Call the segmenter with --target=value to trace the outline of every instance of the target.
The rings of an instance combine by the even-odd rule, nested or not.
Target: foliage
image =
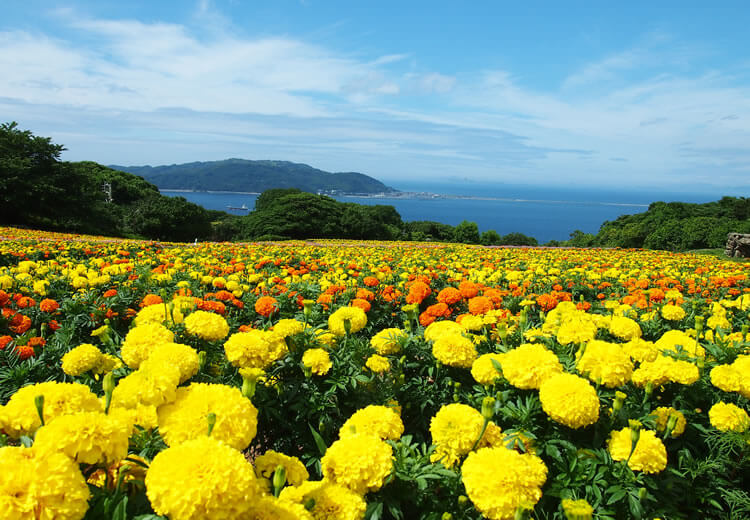
[[[320,191],[350,193],[378,193],[395,191],[376,179],[360,173],[353,172],[329,173],[304,164],[293,163],[288,161],[246,160],[234,158],[220,161],[198,162],[165,166],[112,166],[114,168],[141,176],[161,189],[221,190],[228,191],[261,192],[273,189],[294,189],[314,193]]]

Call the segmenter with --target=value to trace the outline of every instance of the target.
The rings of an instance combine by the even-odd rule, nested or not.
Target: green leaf
[[[114,510],[112,514],[112,520],[127,520],[127,508],[128,498],[127,496],[123,496],[122,500],[118,503]]]
[[[637,495],[632,494],[628,494],[628,503],[631,515],[637,520],[641,519],[643,514],[643,510],[642,505]]]
[[[33,445],[33,439],[28,436],[24,435],[19,438],[20,442],[24,447],[29,448]]]
[[[320,453],[320,455],[322,458],[327,450],[326,443],[320,435],[312,426],[308,424],[309,427],[317,447]]]
[[[624,489],[618,486],[616,486],[608,489],[608,491],[612,493],[607,501],[607,505],[609,505],[619,501],[625,496],[626,492]]]
[[[367,510],[365,514],[365,520],[378,520],[381,518],[383,510],[383,502],[373,502],[368,505]]]

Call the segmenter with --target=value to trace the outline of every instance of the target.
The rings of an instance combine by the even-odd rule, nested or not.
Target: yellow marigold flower
[[[62,369],[65,374],[75,377],[83,374],[96,368],[102,360],[103,354],[97,347],[91,344],[82,344],[68,351],[62,358]]]
[[[350,333],[354,334],[364,328],[367,323],[367,315],[360,307],[342,307],[331,314],[328,320],[328,328],[335,336],[344,336],[346,333],[345,321],[349,321]]]
[[[354,434],[338,440],[330,446],[321,460],[323,478],[332,481],[345,487],[361,495],[380,489],[385,479],[392,472],[392,447],[374,435],[362,434]]]
[[[148,358],[152,350],[159,344],[173,342],[174,338],[174,333],[159,323],[150,322],[131,328],[121,346],[121,355],[123,360],[130,368],[137,369],[142,361]]]
[[[224,344],[224,348],[227,358],[232,364],[241,368],[252,368],[265,369],[288,353],[288,349],[284,340],[279,336],[270,332],[253,329],[246,332],[239,332],[231,335]]]
[[[641,429],[637,443],[631,457],[632,440],[630,427],[626,427],[621,430],[612,432],[608,444],[608,450],[613,460],[620,461],[628,461],[628,465],[632,470],[647,473],[660,473],[667,465],[667,455],[665,446],[652,430]]]
[[[424,338],[428,341],[435,341],[439,338],[445,335],[461,334],[467,331],[466,329],[456,322],[447,320],[443,321],[438,321],[434,322],[427,327],[424,332]]]
[[[361,496],[345,487],[332,482],[324,481],[306,481],[302,485],[286,487],[280,493],[280,500],[300,505],[312,503],[311,513],[316,520],[360,520],[364,518],[367,504]]]
[[[636,386],[643,387],[650,383],[654,386],[659,386],[669,382],[673,382],[688,385],[696,382],[699,378],[699,370],[695,365],[687,361],[676,360],[667,356],[658,356],[655,361],[649,362],[644,362],[632,373],[632,381]]]
[[[596,335],[598,329],[591,317],[584,312],[579,311],[574,314],[569,315],[564,318],[556,334],[558,342],[564,345],[572,343],[583,343],[593,340]]]
[[[433,355],[437,360],[446,365],[462,368],[470,368],[477,356],[476,348],[471,340],[462,335],[453,333],[442,335],[434,341],[432,348]]]
[[[213,438],[200,437],[166,449],[157,454],[151,463],[145,479],[147,495],[155,513],[168,516],[171,520],[196,520],[208,518],[241,518],[250,508],[254,500],[261,495],[261,489],[250,464],[241,452]]]
[[[98,398],[86,385],[74,383],[45,382],[23,387],[14,394],[3,409],[1,429],[12,438],[17,439],[22,435],[29,435],[34,433],[41,425],[35,404],[36,396],[44,396],[43,415],[47,424],[57,417],[82,412],[101,412],[103,408]]]
[[[554,421],[575,429],[587,426],[595,423],[599,417],[600,402],[595,390],[587,380],[572,374],[562,373],[551,377],[541,384],[539,394],[543,409]]]
[[[641,337],[642,333],[641,329],[637,322],[630,318],[619,316],[614,316],[609,324],[609,331],[615,336],[622,340],[629,341]]]
[[[731,365],[735,370],[741,374],[741,378],[739,392],[744,398],[750,399],[750,355],[740,355]]]
[[[706,322],[706,326],[711,329],[715,329],[719,328],[727,331],[732,329],[731,323],[728,320],[724,314],[714,314],[710,316]]]
[[[149,365],[171,365],[177,368],[180,374],[179,383],[182,383],[188,380],[198,372],[199,368],[199,359],[198,352],[193,348],[187,345],[175,343],[162,343],[153,349],[147,359]]]
[[[675,330],[671,330],[664,333],[660,339],[656,341],[655,346],[661,351],[667,351],[678,352],[678,346],[680,346],[682,352],[701,358],[705,357],[705,350],[698,343],[696,339],[692,338],[683,331]]]
[[[562,372],[563,368],[555,354],[540,344],[523,344],[518,347],[503,354],[500,362],[503,371],[503,375],[511,385],[521,389],[538,389],[544,381],[554,375]]]
[[[383,356],[398,353],[401,348],[401,341],[407,337],[407,334],[404,330],[396,328],[386,328],[377,333],[376,335],[371,338],[370,343],[373,349],[379,354]]]
[[[39,518],[61,520],[81,520],[88,510],[89,490],[77,464],[64,454],[53,451],[40,451],[34,448],[12,447],[1,447],[0,452],[0,503],[3,507],[2,514],[6,519],[34,519]]]
[[[732,365],[718,365],[711,370],[710,375],[711,383],[718,388],[726,392],[739,392],[743,385],[743,381],[742,374]]]
[[[670,418],[674,421],[674,425],[672,429],[671,436],[673,439],[679,436],[684,432],[686,425],[686,420],[683,414],[679,411],[672,407],[658,407],[650,413],[656,417],[656,430],[663,433],[667,428]]]
[[[680,321],[685,317],[686,313],[682,307],[677,305],[670,304],[662,307],[661,312],[662,317],[669,321]]]
[[[653,342],[644,340],[640,338],[636,338],[623,344],[621,348],[635,361],[641,362],[648,361],[654,361],[659,355],[659,350]]]
[[[277,467],[280,466],[284,467],[286,474],[286,481],[293,486],[299,486],[309,478],[309,474],[304,465],[298,458],[279,453],[273,450],[268,450],[264,454],[257,457],[254,462],[256,476],[260,479],[272,479]]]
[[[113,355],[109,354],[103,354],[98,363],[96,367],[94,367],[93,372],[96,374],[105,374],[124,366],[121,360]]]
[[[436,447],[435,451],[431,456],[431,461],[438,461],[447,467],[452,467],[464,456],[469,453],[479,437],[484,423],[484,419],[479,411],[467,405],[459,403],[451,403],[442,407],[430,421],[430,431],[432,438],[432,442]]]
[[[150,305],[143,308],[138,312],[134,320],[134,326],[140,326],[147,323],[168,324],[178,324],[184,322],[184,316],[179,307],[161,304]]]
[[[480,316],[470,315],[465,315],[460,321],[460,325],[468,331],[477,331],[481,330],[484,325],[484,315]]]
[[[314,520],[312,514],[302,505],[276,499],[272,496],[263,496],[254,500],[248,511],[243,514],[242,520]]]
[[[339,431],[340,438],[344,438],[356,434],[370,434],[375,435],[382,440],[398,440],[403,433],[404,429],[403,423],[398,413],[392,407],[377,405],[370,405],[355,412],[342,426]]]
[[[180,372],[177,367],[163,364],[150,364],[146,361],[140,369],[119,380],[113,392],[112,402],[115,406],[134,409],[141,405],[159,406],[173,401],[176,395],[176,391],[180,378]]]
[[[584,499],[573,500],[571,499],[562,499],[562,506],[567,520],[591,520],[593,513],[593,507]]]
[[[377,354],[372,354],[366,361],[365,366],[372,371],[376,373],[382,373],[387,371],[391,368],[389,360],[385,357],[381,356]]]
[[[139,404],[134,408],[127,408],[120,406],[113,401],[110,407],[109,414],[128,424],[129,436],[135,431],[134,425],[149,431],[157,427],[158,423],[157,408],[152,405],[143,405]]]
[[[171,403],[158,407],[159,432],[169,446],[175,446],[188,440],[207,436],[208,432],[207,416],[211,413],[216,414],[216,421],[211,434],[211,438],[221,441],[238,450],[245,450],[255,436],[257,429],[257,410],[249,400],[243,396],[238,388],[217,384],[193,383],[189,386],[177,388],[176,399]]]
[[[322,345],[330,348],[336,346],[337,336],[329,331],[321,329],[314,330],[314,336],[317,342]]]
[[[217,341],[226,337],[229,332],[229,326],[225,319],[221,316],[212,312],[198,310],[185,317],[185,325],[187,332],[191,334],[207,341]]]
[[[747,431],[750,426],[750,418],[746,411],[733,404],[720,401],[712,406],[709,412],[709,418],[712,426],[721,431],[732,431],[741,433]]]
[[[633,370],[633,363],[628,355],[619,345],[598,340],[591,340],[585,347],[583,355],[577,354],[578,359],[576,367],[579,372],[586,375],[592,381],[597,382],[609,388],[615,388],[623,385],[630,380]]]
[[[473,363],[471,369],[471,373],[474,379],[480,384],[486,386],[494,384],[495,380],[502,377],[502,373],[498,370],[493,362],[494,361],[499,364],[502,358],[502,354],[491,353],[480,355]]]
[[[523,333],[524,339],[531,343],[537,342],[536,341],[541,338],[550,337],[539,328],[533,328],[528,330]]]
[[[462,480],[469,498],[478,510],[487,518],[494,520],[509,520],[514,518],[518,507],[530,508],[539,501],[542,495],[541,487],[546,482],[547,468],[539,457],[531,454],[523,454],[501,447],[483,448],[469,454],[461,469]]]
[[[275,324],[273,328],[273,332],[283,338],[295,335],[303,332],[304,328],[304,323],[294,319],[281,319]]]
[[[320,375],[326,375],[331,368],[333,364],[328,353],[325,349],[316,348],[306,350],[302,357],[302,364],[306,367],[310,369],[313,374]]]
[[[64,453],[77,462],[88,464],[111,463],[122,459],[127,456],[130,427],[129,423],[111,415],[106,415],[100,412],[83,412],[75,414],[58,417],[38,430],[35,439],[34,448],[39,450],[56,451]]]

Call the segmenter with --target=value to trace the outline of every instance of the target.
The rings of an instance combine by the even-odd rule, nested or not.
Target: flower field
[[[750,518],[750,417],[750,263],[650,251],[486,248],[452,244],[349,242],[254,244],[177,244],[131,241],[0,228],[0,508],[7,519],[413,519]]]

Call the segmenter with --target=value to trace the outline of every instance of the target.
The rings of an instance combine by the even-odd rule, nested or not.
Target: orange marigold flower
[[[420,304],[426,298],[430,295],[432,291],[429,286],[425,283],[421,281],[416,281],[409,287],[409,292],[406,298],[406,302],[410,304]]]
[[[439,292],[437,298],[438,302],[444,303],[448,305],[452,305],[461,301],[463,297],[460,291],[453,287],[446,287]]]
[[[541,310],[547,312],[555,308],[559,302],[555,296],[548,294],[541,294],[536,300],[537,305],[539,306]]]
[[[18,299],[17,304],[18,307],[22,309],[24,308],[33,307],[36,305],[36,302],[32,297],[23,296],[22,297]]]
[[[17,346],[15,350],[17,353],[20,359],[25,360],[35,355],[33,347],[26,345],[21,346]]]
[[[146,307],[152,305],[164,303],[162,299],[159,295],[153,294],[147,294],[143,299],[141,303],[140,302],[140,307]]]
[[[221,315],[225,314],[226,310],[226,306],[222,302],[203,300],[199,300],[197,303],[197,309],[213,312]]]
[[[356,293],[356,298],[361,299],[362,299],[369,301],[373,301],[375,295],[370,290],[359,288]]]
[[[364,284],[369,287],[374,287],[378,285],[380,281],[376,278],[372,276],[366,276],[363,280]]]
[[[459,290],[464,298],[469,299],[475,297],[479,292],[480,286],[470,281],[464,280],[459,285]]]
[[[1,307],[5,306],[10,299],[9,295],[3,290],[0,290],[0,307]]]
[[[40,303],[39,307],[42,312],[51,313],[59,309],[59,304],[53,299],[43,299]]]
[[[232,300],[235,296],[230,292],[225,290],[221,290],[216,293],[214,297],[217,299],[224,301],[228,301]]]
[[[449,317],[451,313],[451,309],[446,304],[441,302],[428,307],[425,312],[435,317]]]
[[[46,341],[44,338],[36,336],[37,337],[31,337],[28,341],[28,346],[32,347],[42,347],[46,345]]]
[[[422,326],[426,327],[432,323],[436,320],[436,317],[429,313],[430,312],[424,311],[426,312],[421,313],[419,317],[419,321]]]
[[[9,329],[13,332],[17,334],[23,334],[29,330],[32,323],[30,318],[24,315],[20,314],[14,314],[9,324]]]
[[[272,297],[268,296],[263,296],[258,299],[255,304],[254,308],[257,313],[265,317],[268,317],[272,314],[278,310],[278,304],[276,299]]]
[[[102,296],[105,298],[108,298],[116,296],[118,294],[116,289],[110,289],[106,291],[105,291]]]
[[[180,287],[175,293],[179,296],[192,296],[192,291],[190,288],[186,287]]]
[[[486,289],[483,293],[483,295],[491,300],[494,306],[499,306],[502,302],[503,298],[503,294],[500,290],[496,289]]]
[[[4,349],[13,339],[11,336],[7,335],[2,335],[4,336],[0,336],[0,350]]]
[[[333,297],[329,294],[325,294],[325,293],[320,295],[317,299],[317,303],[322,305],[324,309],[328,309],[333,300]]]
[[[48,328],[53,331],[56,331],[60,329],[61,327],[61,325],[55,320],[50,320],[50,321],[48,324]]]
[[[366,300],[358,298],[356,298],[351,301],[351,306],[361,308],[364,312],[368,312],[371,308],[371,304]]]
[[[494,307],[490,299],[484,296],[475,296],[468,301],[470,314],[477,315],[481,315],[486,313],[493,309]]]

